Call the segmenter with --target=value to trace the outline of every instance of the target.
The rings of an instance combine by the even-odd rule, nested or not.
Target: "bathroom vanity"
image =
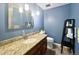
[[[45,34],[41,34],[37,33],[35,34],[27,36],[29,37],[24,38],[21,36],[20,36],[14,39],[16,40],[12,42],[9,42],[0,46],[0,55],[41,55],[45,54],[45,53],[47,49],[47,35]],[[0,42],[0,44],[1,44],[1,43]]]
[[[24,54],[27,55],[44,55],[47,49],[47,42],[46,37],[43,39],[36,45],[26,53]]]

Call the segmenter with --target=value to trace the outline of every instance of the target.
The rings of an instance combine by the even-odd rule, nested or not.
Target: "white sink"
[[[34,38],[25,40],[24,41],[23,43],[26,44],[31,44],[37,41],[35,40],[37,39],[32,39]]]

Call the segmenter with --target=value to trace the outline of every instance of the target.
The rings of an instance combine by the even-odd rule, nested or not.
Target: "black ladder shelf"
[[[75,33],[75,28],[74,30],[75,24],[75,19],[68,19],[66,20],[65,20],[63,32],[61,44],[61,53],[63,53],[63,46],[66,46],[70,48],[70,53],[72,51],[74,55],[75,53],[75,35],[74,37]]]

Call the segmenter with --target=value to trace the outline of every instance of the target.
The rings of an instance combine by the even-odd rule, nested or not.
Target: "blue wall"
[[[75,3],[77,4],[70,4],[71,8],[71,12],[70,15],[71,13],[70,18],[72,18],[76,19],[75,22],[76,20],[75,24],[76,22],[75,26],[78,27],[79,27],[79,4]],[[79,53],[79,45],[77,40],[77,36],[76,38],[75,43],[75,50],[78,55]]]
[[[58,43],[61,43],[62,37],[63,28],[64,24],[64,20],[68,19],[70,14],[69,11],[70,13],[70,7],[69,6],[71,5],[65,5],[63,6],[62,6],[54,8],[44,11],[44,29],[48,35],[49,36],[54,38],[55,40],[54,41]]]
[[[4,3],[0,3],[0,40],[8,39],[9,38],[17,36],[22,35],[22,30],[11,31],[7,31],[7,4]],[[40,31],[38,30],[45,28],[43,26],[44,20],[42,19],[44,19],[43,15],[43,11],[40,7],[35,4],[30,4],[32,12],[34,13],[34,25],[33,29],[25,29],[26,34],[27,33],[31,32]],[[38,16],[36,15],[36,11],[40,11],[40,15]]]
[[[0,33],[6,32],[5,31],[5,9],[6,7],[4,6],[6,5],[1,3],[0,6]]]

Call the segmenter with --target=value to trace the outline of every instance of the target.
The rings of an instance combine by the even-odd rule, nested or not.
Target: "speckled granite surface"
[[[16,40],[11,42],[6,41],[9,43],[1,45],[0,48],[0,55],[22,55],[26,53],[33,47],[37,44],[44,38],[48,35],[42,34],[36,33],[38,34],[36,34],[29,36],[27,36],[29,37],[25,39],[23,38],[21,37],[23,36],[16,37]],[[23,42],[28,41],[29,38],[31,42],[32,41],[34,40],[34,42],[29,44],[26,44]]]

